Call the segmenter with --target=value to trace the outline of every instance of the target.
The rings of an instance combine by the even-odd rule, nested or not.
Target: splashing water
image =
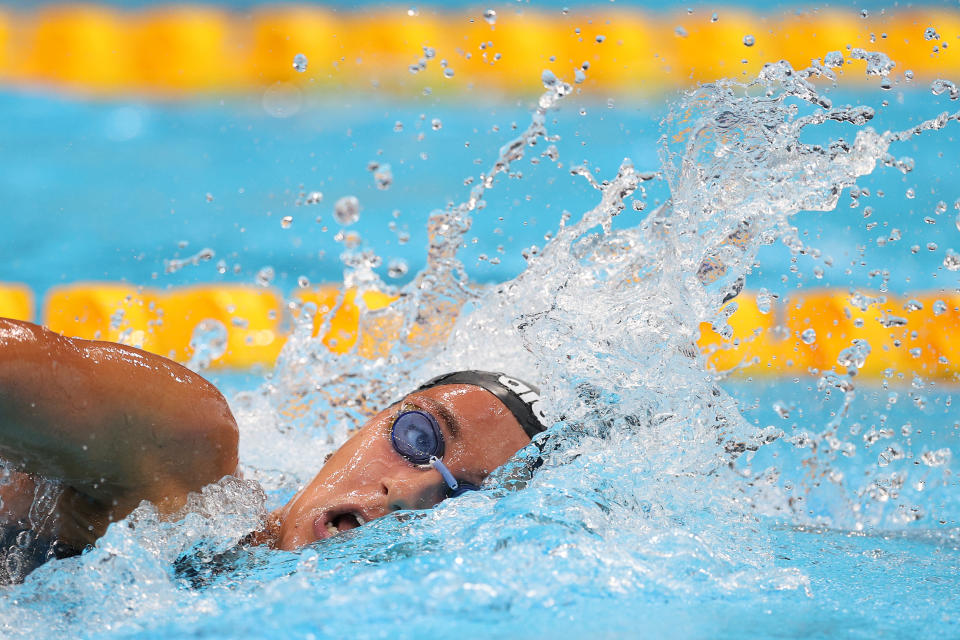
[[[337,302],[360,307],[358,340],[348,354],[334,355],[313,334],[314,304],[300,305],[293,332],[271,377],[256,391],[241,393],[231,402],[241,425],[241,458],[247,481],[226,479],[194,499],[181,522],[161,522],[147,504],[116,526],[85,556],[46,565],[5,594],[1,623],[22,637],[105,628],[118,635],[150,631],[172,635],[315,628],[327,635],[357,632],[357,622],[341,613],[361,609],[374,632],[404,638],[431,632],[507,634],[518,622],[580,633],[592,627],[570,610],[584,607],[608,618],[604,630],[614,635],[632,630],[641,616],[650,634],[712,631],[717,601],[735,602],[739,594],[810,593],[810,560],[801,548],[785,552],[783,538],[762,519],[773,514],[784,525],[881,526],[899,522],[885,511],[852,508],[883,501],[863,488],[849,497],[849,512],[809,517],[779,481],[776,466],[755,475],[749,461],[784,438],[783,430],[749,424],[695,346],[702,322],[729,336],[729,316],[761,246],[780,240],[797,254],[809,251],[790,222],[794,213],[835,209],[841,192],[881,164],[901,168],[887,147],[959,118],[947,113],[902,132],[879,133],[865,126],[874,114],[868,106],[834,107],[812,81],[837,78],[826,63],[797,71],[784,62],[769,65],[749,84],[723,80],[683,94],[661,123],[660,167],[645,172],[626,159],[609,179],[599,181],[585,164],[572,167],[597,191],[598,204],[574,221],[567,215],[545,247],[528,249],[528,266],[516,279],[488,288],[471,282],[456,254],[487,194],[535,147],[549,145],[548,161],[559,162],[558,139],[547,131],[547,115],[572,89],[549,71],[528,128],[501,148],[498,159],[476,181],[466,201],[434,212],[429,218],[426,266],[404,287],[393,289],[375,274],[381,258],[344,236],[345,287],[356,289]],[[280,504],[365,417],[436,373],[461,368],[504,370],[539,381],[555,426],[486,481],[484,490],[424,512],[398,514],[294,554],[233,546],[265,515],[265,503]],[[855,396],[854,376],[872,352],[868,343],[855,343],[840,355],[847,373],[824,373],[818,384],[841,394],[845,405],[824,433],[794,438],[780,449],[850,451],[838,428]],[[801,143],[801,135],[830,121],[857,126],[854,139],[816,145]],[[645,189],[654,182],[666,183],[671,197],[633,225],[618,218],[645,209]],[[399,300],[384,309],[366,309],[362,296],[369,291],[395,292]],[[868,72],[885,78],[891,68],[879,56],[857,50],[850,56],[868,61]],[[344,198],[333,208],[340,224],[354,223],[360,207]],[[677,612],[678,603],[702,603],[702,611],[686,622]],[[926,453],[925,468],[942,468],[950,453]],[[903,456],[892,446],[880,456],[889,465]]]

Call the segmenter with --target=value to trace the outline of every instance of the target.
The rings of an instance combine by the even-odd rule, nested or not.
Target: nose
[[[388,511],[426,509],[434,506],[445,498],[445,484],[440,473],[433,469],[408,468],[395,470],[381,479],[382,490],[386,499]]]

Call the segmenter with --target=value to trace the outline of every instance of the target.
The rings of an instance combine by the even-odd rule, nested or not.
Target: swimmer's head
[[[489,473],[530,442],[530,438],[546,428],[536,387],[499,373],[464,371],[436,377],[373,417],[341,447],[329,457],[316,477],[281,510],[277,546],[288,551],[353,528],[397,510],[430,508],[445,499],[479,486]]]

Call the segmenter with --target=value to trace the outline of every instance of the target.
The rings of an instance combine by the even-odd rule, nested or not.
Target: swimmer
[[[222,394],[201,376],[165,358],[120,344],[67,338],[33,324],[0,318],[0,457],[6,464],[6,473],[0,472],[0,541],[3,549],[26,536],[34,563],[78,554],[104,534],[110,523],[124,518],[145,499],[167,515],[183,507],[189,494],[227,475],[238,475],[238,427]],[[463,371],[437,377],[372,417],[326,460],[318,474],[285,505],[269,515],[265,528],[250,535],[250,541],[290,551],[354,528],[397,510],[430,508],[443,500],[477,488],[485,477],[546,428],[536,387],[499,373]],[[43,479],[57,481],[54,492]],[[45,499],[51,504],[36,508]]]

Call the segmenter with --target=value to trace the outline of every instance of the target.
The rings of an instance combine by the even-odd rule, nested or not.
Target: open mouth
[[[320,518],[315,522],[314,527],[315,532],[319,538],[327,538],[362,526],[367,521],[360,513],[353,511],[337,513],[328,514]]]

